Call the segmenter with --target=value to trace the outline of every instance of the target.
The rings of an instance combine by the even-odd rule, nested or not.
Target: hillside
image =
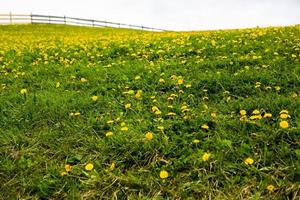
[[[300,193],[300,26],[262,28],[237,30],[190,32],[146,32],[123,29],[78,27],[58,25],[12,25],[0,27],[0,199],[210,199],[299,199]]]

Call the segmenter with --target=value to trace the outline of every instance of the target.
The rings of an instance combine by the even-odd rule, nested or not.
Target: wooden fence
[[[14,14],[10,13],[8,14],[0,14],[0,24],[55,24],[76,25],[80,26],[101,27],[106,27],[125,28],[142,30],[153,31],[165,31],[167,30],[155,28],[143,26],[112,22],[89,19],[85,19],[72,17],[60,16],[45,15],[33,14]]]

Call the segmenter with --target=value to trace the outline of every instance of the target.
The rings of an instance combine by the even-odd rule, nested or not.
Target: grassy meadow
[[[236,30],[189,32],[148,32],[124,29],[79,27],[59,25],[10,25],[0,27],[0,199],[221,199],[300,199],[300,26],[260,28]]]

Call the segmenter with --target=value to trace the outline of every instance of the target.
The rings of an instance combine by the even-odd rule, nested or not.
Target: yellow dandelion
[[[109,137],[113,135],[113,132],[109,131],[111,132],[107,132],[106,135],[105,133],[106,137]]]
[[[135,98],[139,99],[140,97],[141,99],[142,91],[143,90],[138,90],[136,94],[135,93]]]
[[[60,82],[56,82],[56,88],[59,88],[60,86]]]
[[[153,106],[151,110],[153,111],[151,112],[154,112],[159,111],[159,108],[155,106]]]
[[[62,171],[60,175],[62,176],[66,176],[67,174],[67,172],[63,171],[63,173]]]
[[[210,127],[206,124],[205,124],[200,127],[203,129],[208,130],[209,128]]]
[[[204,153],[202,157],[202,160],[206,162],[207,161],[210,159],[211,155],[210,153]]]
[[[150,141],[151,140],[153,139],[153,133],[151,132],[147,132],[145,135],[146,139]]]
[[[280,118],[282,119],[286,119],[290,117],[291,116],[285,113],[281,113],[283,114],[280,114]]]
[[[114,170],[116,166],[114,162],[112,164],[111,162],[110,169],[110,170]]]
[[[93,101],[97,101],[98,100],[98,96],[94,96],[96,95],[92,96],[91,98]]]
[[[212,118],[216,118],[217,117],[217,113],[216,112],[212,112],[211,115]]]
[[[242,116],[247,115],[247,111],[245,110],[240,110],[240,113]]]
[[[176,113],[172,112],[170,112],[166,114],[168,115],[166,116],[176,116]]]
[[[72,168],[72,166],[68,164],[66,164],[65,167],[66,172],[70,172]]]
[[[275,186],[271,184],[270,184],[266,187],[269,192],[274,192],[275,188]]]
[[[126,105],[125,103],[125,109],[127,109],[131,108],[131,103],[127,103]]]
[[[272,116],[272,114],[270,113],[265,113],[264,116],[264,118],[271,118]]]
[[[161,179],[165,179],[169,177],[169,173],[165,170],[160,171],[160,174],[159,175]]]
[[[20,94],[24,95],[28,93],[27,89],[21,89],[20,92]]]
[[[159,81],[159,83],[165,83],[165,80],[162,78],[160,78]]]
[[[193,143],[196,144],[200,143],[200,140],[196,139],[195,140],[194,138]]]
[[[290,113],[287,111],[289,110],[282,110],[282,112],[281,110],[279,114],[285,113],[286,114]]]
[[[255,162],[254,161],[252,158],[248,157],[249,158],[245,159],[244,163],[247,165],[251,165]]]
[[[75,111],[74,116],[78,116],[82,114],[80,112],[76,112]]]
[[[282,90],[281,89],[281,87],[279,86],[275,86],[275,90],[278,91]]]
[[[157,115],[160,115],[162,112],[159,110],[155,111],[156,116]]]
[[[280,124],[279,124],[281,128],[285,128],[284,129],[289,127],[289,123],[286,121],[281,121]]]
[[[182,79],[178,79],[177,83],[180,85],[183,84],[184,80]]]
[[[249,118],[252,120],[258,120],[262,118],[262,116],[260,115],[253,115]]]
[[[114,120],[109,120],[108,119],[107,124],[113,124],[114,122]]]
[[[193,86],[190,84],[186,84],[185,87],[187,88],[191,88]]]
[[[125,126],[121,128],[121,131],[128,131],[129,129],[129,128]]]
[[[88,163],[85,167],[85,170],[90,171],[94,168],[94,165],[92,163]]]
[[[252,114],[257,115],[261,114],[259,113],[261,112],[257,109],[255,109],[252,113]]]
[[[82,78],[79,80],[83,83],[87,82],[87,79],[83,78]]]

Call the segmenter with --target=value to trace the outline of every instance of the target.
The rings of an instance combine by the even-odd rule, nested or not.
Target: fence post
[[[66,16],[64,16],[64,23],[66,26]]]
[[[92,25],[94,28],[94,21],[96,20],[92,20]]]
[[[48,16],[49,20],[49,25],[51,23],[51,19],[50,16]]]
[[[10,24],[12,24],[12,13],[10,11],[9,15],[10,17]]]
[[[32,24],[32,13],[30,13],[30,24]]]

